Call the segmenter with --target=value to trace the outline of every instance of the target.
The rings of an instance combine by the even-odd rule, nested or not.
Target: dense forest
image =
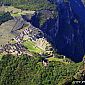
[[[11,5],[17,7],[21,9],[23,9],[34,10],[32,11],[37,10],[45,9],[54,10],[55,9],[55,5],[50,3],[48,0],[16,0],[18,1],[12,0],[2,0],[4,1],[0,0],[1,4],[3,3],[5,5]]]
[[[65,85],[69,83],[69,85],[71,85],[72,81],[76,79],[75,78],[74,75],[79,71],[81,66],[82,66],[82,63],[80,63],[74,64],[76,63],[67,64],[63,62],[49,61],[48,66],[44,66],[42,63],[42,59],[44,59],[38,55],[35,55],[32,57],[26,55],[18,56],[9,55],[6,55],[2,56],[2,57],[0,61],[0,85]],[[80,79],[83,77],[78,77],[78,79]]]

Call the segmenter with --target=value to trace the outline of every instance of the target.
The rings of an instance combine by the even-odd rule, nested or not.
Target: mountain
[[[35,27],[40,29],[44,34],[45,38],[50,42],[58,53],[66,56],[72,59],[73,61],[78,62],[82,61],[83,57],[85,53],[85,43],[84,45],[85,37],[85,32],[84,34],[85,29],[83,28],[85,28],[84,23],[85,25],[84,17],[85,19],[85,10],[84,3],[81,2],[85,0],[80,1],[82,0],[72,1],[74,0],[67,1],[69,0],[63,1],[65,0],[56,0],[58,1],[54,0],[43,1],[39,0],[41,1],[37,1],[36,4],[40,4],[38,3],[43,2],[42,5],[45,1],[47,5],[47,3],[49,3],[53,6],[55,6],[55,8],[51,9],[47,7],[50,7],[46,5],[45,9],[44,7],[43,9],[41,5],[39,7],[42,9],[38,9],[35,13],[31,18],[31,20],[27,19],[28,21],[29,22]],[[30,1],[30,5],[28,4],[26,4],[26,6],[29,5],[29,7],[32,3],[32,6],[35,2],[35,0],[31,0],[33,1]],[[19,0],[17,4],[19,4],[19,6],[22,4],[20,0]],[[25,3],[29,1],[23,1],[23,6],[24,4]],[[10,1],[11,5],[13,5],[15,4],[12,4]],[[5,3],[3,0],[3,4]],[[82,10],[79,10],[80,9]]]
[[[0,23],[1,21],[0,30],[0,42],[1,46],[0,47],[0,85],[73,85],[76,83],[81,84],[79,83],[84,83],[85,77],[85,57],[83,57],[85,53],[85,43],[84,45],[85,37],[84,29],[85,25],[85,10],[84,5],[81,1],[81,0],[34,0],[16,0],[18,1],[10,0],[2,0],[0,6],[1,4],[0,13]],[[52,8],[49,7],[51,6]],[[80,82],[75,82],[78,81]]]
[[[82,61],[82,59],[85,53],[85,32],[84,34],[85,30],[85,9],[84,5],[81,0],[74,0],[76,1],[72,0],[68,1],[68,0],[67,1],[61,0],[62,1],[57,0],[59,1],[53,0],[49,0],[54,4],[55,2],[56,6],[56,12],[57,12],[59,13],[55,16],[57,17],[47,19],[47,20],[40,28],[44,33],[46,38],[51,42],[55,49],[57,49],[57,50],[59,53],[64,55],[72,59],[73,61],[78,62]],[[38,18],[39,20],[39,17]]]

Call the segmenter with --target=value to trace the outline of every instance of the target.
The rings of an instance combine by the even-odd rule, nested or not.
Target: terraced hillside
[[[12,34],[11,31],[16,22],[14,20],[10,20],[0,25],[0,45],[6,45],[4,44],[9,43],[7,42],[11,40],[9,39],[12,39],[15,35]]]
[[[22,24],[21,22],[24,22],[25,24],[24,20],[21,15],[26,15],[27,13],[30,18],[35,11],[22,11],[19,9],[15,8],[11,6],[9,7],[1,7],[0,10],[0,45],[4,45],[9,42],[12,38],[16,37],[17,34],[13,33],[12,32],[14,28],[16,31],[18,31],[15,29],[19,27],[18,26]],[[20,31],[22,29],[18,30],[19,32],[15,32],[17,33],[21,32]],[[29,25],[24,25],[26,26],[22,27],[23,28]],[[22,21],[19,21],[20,20]]]

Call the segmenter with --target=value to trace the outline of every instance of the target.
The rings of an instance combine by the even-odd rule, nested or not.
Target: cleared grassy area
[[[23,42],[23,45],[31,52],[41,53],[43,51],[35,45],[35,43],[29,40],[25,42]]]
[[[61,61],[63,60],[58,58],[52,57],[48,58],[46,58],[50,61]]]
[[[48,61],[59,61],[65,63],[63,64],[68,64],[68,62],[64,62],[63,59],[55,58],[56,57],[51,57],[46,59],[48,59]]]
[[[27,13],[20,12],[18,13],[11,13],[11,16],[15,16],[13,17],[20,16],[25,14]]]
[[[15,16],[19,16],[21,15],[17,13],[15,14],[11,13],[11,16],[17,17]]]

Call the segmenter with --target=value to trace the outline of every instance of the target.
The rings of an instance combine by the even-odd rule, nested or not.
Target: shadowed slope
[[[51,41],[51,42],[56,49],[57,49],[59,53],[69,57],[74,61],[77,62],[81,61],[83,56],[84,56],[85,52],[85,42],[84,44],[85,38],[85,32],[84,34],[85,30],[84,31],[85,27],[85,18],[84,20],[85,16],[85,9],[83,3],[82,4],[81,0],[70,0],[65,2],[64,0],[60,1],[61,0],[57,0],[56,5],[57,7],[56,8],[58,12],[58,15],[56,19],[50,19],[45,22],[41,29],[44,33],[45,33],[48,40]]]

